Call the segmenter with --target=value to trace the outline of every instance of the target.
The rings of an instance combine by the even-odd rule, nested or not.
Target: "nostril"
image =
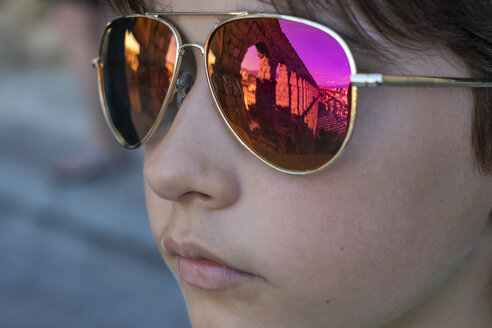
[[[185,193],[179,197],[178,201],[182,203],[191,202],[209,202],[214,199],[211,196],[204,193],[193,191],[195,192],[189,192]]]

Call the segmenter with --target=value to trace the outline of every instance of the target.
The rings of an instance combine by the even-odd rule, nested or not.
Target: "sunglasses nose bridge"
[[[186,48],[190,48],[194,47],[199,49],[201,51],[202,55],[205,55],[205,48],[202,46],[198,44],[190,43],[186,43],[188,44],[183,44],[180,48],[180,54],[183,54]]]

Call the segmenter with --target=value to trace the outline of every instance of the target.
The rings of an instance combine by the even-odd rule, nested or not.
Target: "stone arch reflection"
[[[288,153],[305,154],[326,153],[327,149],[321,149],[327,136],[333,139],[339,147],[347,132],[347,119],[350,115],[349,100],[349,87],[337,88],[319,85],[302,59],[303,54],[298,52],[289,40],[289,36],[277,19],[257,19],[253,20],[240,20],[232,24],[226,25],[218,31],[211,48],[215,59],[213,64],[209,64],[209,72],[212,76],[221,75],[240,84],[241,96],[232,97],[221,91],[219,85],[219,102],[227,108],[229,118],[236,126],[235,131],[250,144],[260,144],[275,153]]]

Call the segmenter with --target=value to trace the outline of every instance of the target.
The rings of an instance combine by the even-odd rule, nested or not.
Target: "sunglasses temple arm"
[[[489,81],[477,79],[461,78],[437,77],[414,76],[386,75],[382,74],[351,74],[351,82],[353,86],[364,87],[378,87],[382,86],[395,87],[492,87],[492,81]]]

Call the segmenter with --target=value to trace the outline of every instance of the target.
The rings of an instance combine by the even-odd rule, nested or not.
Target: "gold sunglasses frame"
[[[135,149],[146,143],[156,131],[162,120],[165,112],[170,103],[173,99],[177,83],[182,57],[186,48],[193,47],[198,48],[203,55],[208,85],[218,110],[226,125],[237,140],[257,158],[272,168],[284,173],[296,175],[306,175],[319,172],[329,167],[343,154],[352,135],[355,123],[357,103],[357,87],[378,87],[382,86],[397,87],[492,87],[492,81],[463,78],[416,76],[388,75],[377,73],[362,74],[357,72],[354,56],[346,43],[336,32],[325,26],[309,20],[286,15],[262,13],[254,14],[242,12],[169,12],[167,13],[156,13],[134,14],[117,17],[107,24],[102,36],[102,40],[113,22],[128,18],[149,18],[165,25],[170,29],[176,39],[176,52],[175,65],[169,88],[157,118],[149,131],[141,141],[135,145],[129,145],[117,130],[109,115],[109,110],[103,84],[103,70],[102,51],[103,41],[101,41],[99,56],[92,61],[93,66],[97,68],[99,96],[105,119],[114,136],[120,144],[129,149]],[[234,130],[227,119],[223,110],[218,101],[209,76],[208,61],[208,55],[211,38],[215,31],[223,25],[233,21],[250,18],[268,18],[281,19],[301,23],[319,29],[331,36],[342,46],[349,61],[351,72],[351,88],[352,96],[350,121],[345,139],[337,153],[326,163],[317,169],[304,171],[295,171],[279,167],[258,154],[245,143]],[[184,44],[177,28],[169,22],[162,19],[169,16],[233,16],[215,25],[208,35],[205,46],[191,43]]]

